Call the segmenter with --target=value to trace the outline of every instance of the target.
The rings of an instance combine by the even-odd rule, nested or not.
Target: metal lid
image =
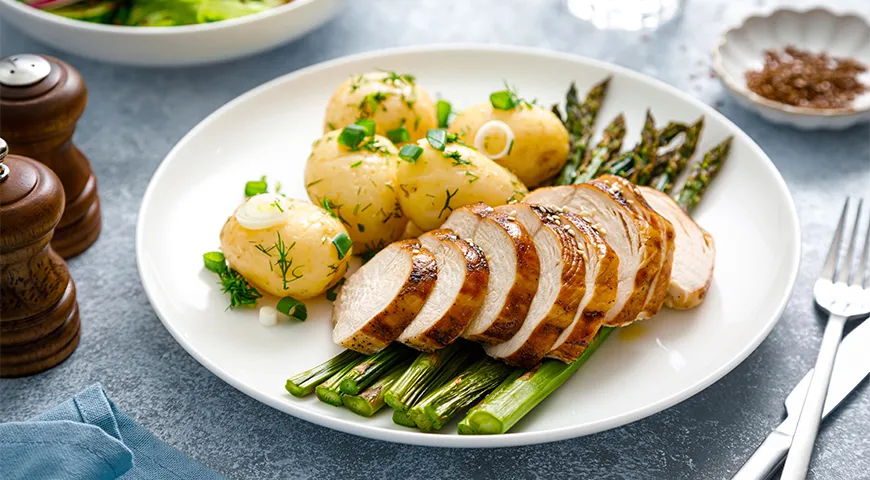
[[[39,55],[27,54],[21,54],[4,57],[0,61],[0,84],[7,87],[22,87],[35,84],[46,78],[51,72],[52,67],[48,60]]]

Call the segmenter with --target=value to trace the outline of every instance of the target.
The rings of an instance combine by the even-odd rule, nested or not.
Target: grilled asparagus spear
[[[570,151],[568,160],[556,179],[555,184],[571,184],[576,178],[578,170],[582,167],[590,141],[594,132],[593,126],[601,105],[609,87],[610,77],[609,77],[591,88],[582,105],[578,101],[576,87],[573,83],[569,89],[566,99],[566,127],[569,132]]]
[[[654,172],[655,176],[651,182],[652,187],[665,192],[670,193],[674,186],[676,179],[685,168],[694,153],[704,125],[704,120],[702,116],[697,122],[689,127],[685,133],[685,137],[680,145],[660,155],[658,161],[660,168]]]
[[[673,196],[678,204],[683,207],[686,211],[690,211],[695,208],[709,184],[720,170],[723,160],[728,155],[733,137],[728,137],[727,139],[707,152],[701,161],[694,165],[684,186],[681,191]]]
[[[612,160],[620,152],[625,134],[625,119],[623,114],[619,114],[604,131],[602,139],[595,148],[587,152],[588,161],[584,161],[585,166],[580,171],[573,183],[583,183],[595,178],[604,164]]]

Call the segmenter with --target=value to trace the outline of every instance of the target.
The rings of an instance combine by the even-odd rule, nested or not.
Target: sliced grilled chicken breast
[[[625,205],[643,218],[660,232],[662,240],[662,253],[659,265],[659,271],[654,278],[651,288],[647,295],[643,310],[639,313],[639,318],[650,318],[656,314],[665,303],[673,264],[675,245],[675,230],[671,223],[650,206],[636,186],[626,179],[622,177],[611,175],[604,175],[588,183],[605,190],[617,199],[620,203]]]
[[[416,240],[404,240],[393,243],[377,254],[349,278],[337,298],[333,308],[333,318],[335,322],[332,341],[345,347],[362,353],[371,354],[383,349],[398,337],[418,314],[435,286],[437,277],[436,258]]]
[[[665,305],[672,308],[685,309],[696,307],[703,301],[711,283],[714,269],[715,257],[715,245],[713,237],[701,227],[668,195],[652,188],[638,187],[649,204],[658,212],[672,223],[676,232],[674,262]]]
[[[585,276],[586,268],[583,256],[574,237],[576,233],[567,225],[563,225],[558,210],[537,205],[520,204],[495,207],[495,211],[518,221],[532,237],[541,267],[537,292],[533,298],[527,315],[518,331],[508,341],[485,347],[486,353],[511,365],[530,369],[546,356],[562,331],[570,325],[586,290]]]
[[[554,344],[548,356],[568,363],[577,360],[595,336],[600,328],[603,320],[616,303],[618,285],[620,260],[616,253],[594,228],[576,214],[564,211],[560,214],[563,219],[563,225],[567,225],[575,231],[574,237],[578,244],[578,250],[584,257],[586,268],[585,282],[586,286],[585,294],[569,327],[565,329]]]
[[[530,235],[520,223],[504,214],[494,212],[492,208],[482,203],[456,208],[441,227],[452,230],[459,236],[479,246],[485,254],[490,273],[485,297],[482,305],[462,334],[464,338],[486,344],[496,344],[510,339],[519,329],[528,313],[531,302],[537,290],[540,270],[539,258]]]
[[[435,257],[438,270],[435,287],[417,316],[398,338],[400,342],[422,351],[432,351],[445,347],[454,341],[464,330],[484,301],[489,275],[489,270],[482,250],[460,238],[451,230],[439,229],[421,235],[418,240]]]
[[[632,323],[642,311],[653,280],[661,268],[662,242],[661,234],[643,218],[604,190],[588,184],[549,187],[536,190],[524,199],[524,203],[559,206],[575,213],[592,225],[617,254],[620,260],[616,302],[601,321],[604,326],[620,326]]]

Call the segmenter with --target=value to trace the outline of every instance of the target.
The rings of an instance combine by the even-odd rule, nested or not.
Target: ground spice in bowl
[[[820,109],[847,108],[857,96],[867,91],[867,86],[861,83],[857,76],[867,71],[867,67],[853,58],[835,58],[824,52],[815,54],[788,45],[783,51],[769,50],[765,51],[765,62],[762,70],[745,72],[748,89],[765,98],[788,105]]]

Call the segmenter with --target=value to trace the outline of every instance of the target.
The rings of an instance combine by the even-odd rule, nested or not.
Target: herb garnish
[[[386,74],[386,76],[382,81],[382,83],[391,84],[395,86],[399,86],[403,83],[410,86],[414,85],[415,81],[415,77],[410,74],[398,74],[394,71],[380,70]]]
[[[270,204],[280,211],[280,213],[284,213],[284,209],[282,208],[278,199],[277,199]]]
[[[376,124],[373,120],[367,119],[360,119],[353,123],[362,127],[363,127],[365,131],[365,136],[374,136],[376,128]]]
[[[247,281],[240,273],[233,269],[228,267],[224,255],[220,252],[209,252],[203,255],[205,267],[209,270],[218,274],[220,278],[220,282],[222,286],[222,292],[229,294],[230,298],[230,303],[227,309],[231,309],[242,306],[254,306],[262,295],[257,289],[250,285]]]
[[[519,107],[531,108],[535,104],[534,100],[530,102],[518,96],[515,88],[510,85],[505,80],[505,90],[495,92],[490,95],[490,100],[492,107],[501,110],[510,110]]]
[[[442,218],[441,217],[445,210],[449,210],[452,214],[453,209],[450,205],[450,200],[457,194],[459,189],[457,187],[452,194],[449,190],[450,189],[446,189],[446,199],[444,205],[439,213],[438,218]]]
[[[352,124],[345,127],[340,134],[337,141],[339,144],[356,151],[367,135],[366,127],[356,124]]]
[[[321,178],[311,182],[306,185],[306,188],[308,188],[317,184],[323,181],[325,179]]]
[[[328,198],[323,198],[322,202],[321,200],[321,205],[331,217],[336,218],[338,218],[337,214],[332,210],[333,205],[332,204]]]
[[[470,184],[479,179],[479,177],[469,171],[466,171],[465,174],[467,176],[472,177],[472,179],[470,179],[468,183]]]
[[[454,150],[450,152],[445,152],[441,154],[445,158],[452,159],[453,161],[452,166],[469,165],[473,163],[469,160],[462,158],[461,154],[458,150]]]
[[[296,272],[305,266],[299,266],[293,267],[293,257],[288,257],[288,253],[295,247],[296,243],[295,241],[288,247],[282,239],[280,231],[276,231],[277,240],[270,249],[274,249],[278,257],[275,264],[278,268],[282,278],[282,285],[284,290],[288,289],[288,284],[293,282],[303,277],[304,275]],[[288,274],[291,278],[288,279]]]
[[[326,295],[327,300],[332,301],[336,301],[338,293],[341,288],[346,281],[346,278],[342,278],[334,285],[327,290]]]
[[[359,103],[358,107],[363,118],[366,118],[374,115],[380,105],[382,110],[387,111],[383,106],[383,102],[392,95],[392,93],[384,92],[373,92],[366,95]]]
[[[351,167],[349,168],[356,168],[360,166],[363,163],[362,160],[358,160],[360,161],[355,162],[349,166]]]

